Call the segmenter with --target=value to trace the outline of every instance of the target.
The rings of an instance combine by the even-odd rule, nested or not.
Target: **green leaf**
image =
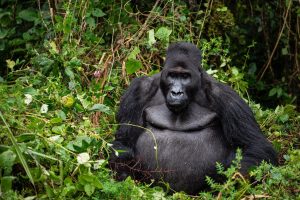
[[[248,74],[253,75],[254,75],[257,70],[257,68],[256,63],[250,63],[249,66]]]
[[[142,64],[139,60],[133,59],[128,59],[126,62],[125,66],[126,66],[127,75],[128,74],[132,74],[136,72],[137,71],[142,68]]]
[[[92,141],[92,139],[86,136],[77,136],[77,137],[74,141],[70,141],[67,145],[67,148],[72,151],[80,153],[81,152],[86,152],[86,151],[89,146],[89,145]]]
[[[0,51],[6,50],[5,49],[5,47],[8,45],[6,43],[8,42],[5,40],[0,39]]]
[[[63,121],[66,120],[66,114],[61,110],[59,110],[57,114],[57,116],[61,118]]]
[[[141,53],[140,52],[139,46],[138,48],[137,46],[135,47],[134,48],[130,54],[129,53],[128,59],[136,59],[137,54]]]
[[[91,111],[98,111],[103,112],[107,114],[110,114],[111,113],[110,108],[105,105],[101,104],[95,104],[92,106],[93,107],[88,110]]]
[[[269,91],[269,95],[270,97],[275,95],[277,92],[277,88],[273,88]]]
[[[79,95],[81,94],[77,94],[76,98],[77,96],[77,98],[80,102],[83,108],[86,109],[89,107],[91,107],[89,106],[93,103],[87,98],[86,97],[84,93],[83,94]],[[79,110],[83,110],[79,107],[78,108]],[[78,104],[75,104],[75,108],[76,106]]]
[[[219,71],[217,70],[212,70],[211,68],[206,71],[209,75],[211,75],[215,74]]]
[[[237,68],[235,67],[233,67],[232,70],[232,74],[236,76],[240,73],[239,72]]]
[[[66,75],[71,79],[74,79],[74,74],[70,67],[66,67],[65,70]]]
[[[229,9],[225,6],[223,7],[215,9],[220,12],[225,12]]]
[[[78,182],[83,185],[87,184],[92,182],[93,178],[93,176],[89,173],[81,173],[78,177]]]
[[[68,66],[72,68],[80,67],[81,65],[81,60],[76,57],[74,57],[67,63],[67,67]]]
[[[84,190],[88,196],[90,196],[94,193],[95,189],[95,187],[93,185],[89,184],[85,184],[84,186]]]
[[[49,42],[49,45],[51,49],[49,51],[54,54],[58,54],[59,52],[59,51],[55,42],[54,41],[50,41],[52,42]]]
[[[97,176],[94,176],[93,183],[94,186],[99,189],[102,189],[103,187]]]
[[[225,60],[224,62],[222,62],[220,66],[221,68],[225,66],[227,66],[225,65],[227,64]]]
[[[25,94],[29,94],[33,96],[38,95],[38,91],[32,87],[27,87],[23,89],[23,93]]]
[[[150,71],[148,75],[151,76],[160,72],[160,71],[161,70],[158,69]]]
[[[47,55],[46,54],[42,55],[44,54],[40,55],[39,55],[33,58],[33,64],[37,67],[42,68],[43,73],[45,73],[49,72],[51,68],[54,63],[54,60],[47,58]]]
[[[284,114],[279,117],[279,121],[281,121],[283,123],[287,122],[289,118],[289,115],[288,114]]]
[[[9,29],[2,29],[4,28],[0,29],[0,39],[4,39],[7,35],[9,31]]]
[[[65,186],[64,186],[62,191],[60,195],[60,196],[64,197],[75,193],[76,191],[76,187],[73,185],[69,184]]]
[[[16,154],[12,151],[10,150],[8,150],[6,151],[1,154],[0,155],[0,168],[4,169],[5,170],[9,170],[10,172],[12,165],[13,167],[14,162],[16,158]]]
[[[54,118],[53,117],[50,121],[51,124],[58,124],[62,122],[62,119],[58,117]]]
[[[32,133],[26,133],[16,136],[16,138],[19,143],[23,142],[27,142],[34,141],[35,139],[35,137],[36,135]]]
[[[277,98],[281,97],[283,92],[283,89],[281,88],[277,88]]]
[[[6,11],[5,13],[2,9],[1,11],[0,15],[0,19],[4,17],[5,16],[11,16],[11,12]]]
[[[8,59],[7,61],[6,59],[7,66],[8,68],[13,69],[16,64],[15,61]]]
[[[281,54],[284,55],[288,55],[288,49],[289,48],[285,47],[281,49]]]
[[[7,192],[12,189],[12,181],[16,178],[12,176],[3,176],[5,177],[1,177],[1,189],[3,192]]]
[[[80,184],[87,185],[91,185],[99,189],[101,189],[103,187],[97,176],[94,176],[94,174],[89,173],[87,174],[82,174],[80,175],[78,181],[79,179]]]
[[[290,159],[290,156],[288,155],[283,155],[283,158],[287,161],[291,160]]]
[[[299,18],[300,16],[300,8],[299,6],[296,12]]]
[[[52,132],[56,133],[57,134],[64,135],[66,130],[66,128],[65,124],[63,124],[59,126],[55,126],[52,128]]]
[[[39,57],[36,57],[37,64],[43,66],[51,66],[54,62],[54,61],[46,57],[42,56],[37,56]]]
[[[179,19],[180,19],[180,22],[186,22],[187,21],[187,17],[183,15],[181,15]],[[202,11],[200,11],[202,10],[198,11],[198,14],[201,14]]]
[[[38,15],[37,10],[30,8],[29,9],[23,10],[20,12],[19,12],[18,16],[22,19],[26,21],[32,22],[36,20],[37,18],[38,20]]]
[[[171,35],[172,31],[173,30],[171,30],[166,27],[161,27],[156,31],[155,36],[155,38],[156,36],[159,40],[167,42],[169,41],[169,36]]]
[[[90,28],[94,29],[96,27],[96,23],[94,18],[92,17],[88,17],[86,20],[87,26],[88,24]]]
[[[92,11],[92,15],[96,17],[102,17],[106,15],[101,9],[97,8]]]
[[[156,43],[156,41],[154,35],[154,29],[152,29],[148,31],[148,43],[150,47],[154,44]]]

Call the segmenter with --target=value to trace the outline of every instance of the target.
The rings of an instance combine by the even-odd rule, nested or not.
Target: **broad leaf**
[[[148,31],[148,43],[150,47],[154,44],[156,43],[156,41],[154,35],[154,29],[152,29]]]
[[[135,47],[130,54],[129,53],[128,59],[136,59],[137,54],[141,53],[140,52],[140,51],[139,47]]]
[[[22,19],[26,21],[27,21],[31,22],[36,20],[37,18],[38,20],[38,15],[37,10],[36,10],[29,8],[30,9],[22,10],[21,13],[20,11],[18,16]]]
[[[96,17],[102,17],[106,15],[101,9],[97,8],[92,11],[92,15]]]
[[[155,34],[155,35],[159,40],[167,42],[168,40],[169,42],[169,36],[170,36],[172,32],[173,31],[165,27],[160,27]]]
[[[126,62],[126,68],[127,74],[132,74],[136,72],[137,71],[142,68],[142,64],[139,60],[133,59],[128,59]]]
[[[110,112],[110,108],[105,105],[101,104],[95,104],[92,106],[93,107],[88,110],[91,111],[98,111],[103,112],[107,114],[108,114],[112,113]]]

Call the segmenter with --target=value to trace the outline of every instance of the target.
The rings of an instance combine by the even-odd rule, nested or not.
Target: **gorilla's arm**
[[[205,92],[208,97],[212,109],[219,115],[224,133],[225,137],[230,144],[235,147],[240,147],[243,152],[243,159],[241,164],[242,166],[241,172],[246,173],[248,168],[251,166],[257,165],[263,160],[270,162],[273,164],[277,164],[277,156],[270,142],[265,138],[260,129],[249,106],[246,103],[231,87],[216,81],[204,72],[203,77]]]
[[[138,137],[144,130],[138,127],[143,125],[143,120],[142,115],[143,111],[147,104],[151,99],[154,95],[158,89],[159,81],[155,80],[157,76],[151,77],[143,77],[135,78],[130,85],[121,99],[119,110],[117,116],[117,121],[119,125],[118,129],[115,134],[115,140],[113,143],[113,148],[116,150],[121,150],[118,158],[122,160],[129,160],[133,158],[134,154],[134,147]]]

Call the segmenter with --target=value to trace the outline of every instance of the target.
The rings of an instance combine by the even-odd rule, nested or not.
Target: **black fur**
[[[113,152],[110,158],[110,164],[117,173],[119,179],[123,179],[130,175],[138,179],[144,178],[148,175],[157,181],[162,180],[170,183],[171,188],[177,191],[183,190],[189,193],[195,193],[205,186],[205,174],[216,178],[215,162],[221,162],[227,167],[234,157],[236,148],[241,148],[243,153],[241,173],[246,174],[249,167],[258,165],[262,160],[277,164],[277,155],[269,141],[263,135],[249,107],[239,95],[228,86],[216,81],[201,68],[201,54],[197,47],[189,43],[182,43],[171,44],[168,49],[165,63],[162,72],[151,77],[143,77],[134,79],[122,98],[117,118],[120,125],[115,135],[116,139],[113,143],[113,148],[121,151],[117,157]],[[170,71],[178,68],[179,77],[183,71],[189,71],[188,84],[183,86],[182,92],[187,95],[189,104],[178,112],[166,106],[168,102],[167,96],[170,92],[173,83],[180,84],[181,78],[168,78]],[[151,132],[140,127],[144,127],[151,130]]]

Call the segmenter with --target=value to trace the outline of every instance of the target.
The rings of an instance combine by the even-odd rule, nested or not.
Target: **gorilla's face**
[[[184,68],[180,66],[165,69],[162,71],[161,84],[161,88],[165,97],[167,107],[172,111],[172,112],[177,113],[181,112],[185,110],[189,104],[192,98],[193,91],[196,87],[198,81],[195,81],[195,79],[198,79],[194,73],[190,70],[186,68]]]
[[[200,82],[201,84],[201,70],[200,72],[201,55],[199,49],[195,46],[191,45],[188,43],[178,43],[182,45],[171,45],[168,49],[166,58],[162,72],[160,82],[160,86],[161,90],[164,95],[165,100],[168,107],[173,113],[179,113],[185,110],[188,106],[194,99],[195,94],[201,89]]]

